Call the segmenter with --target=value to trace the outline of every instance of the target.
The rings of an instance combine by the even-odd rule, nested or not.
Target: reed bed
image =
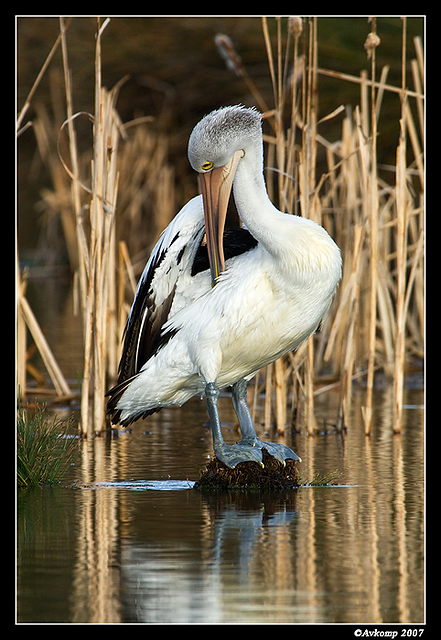
[[[324,226],[342,249],[343,276],[329,314],[321,328],[306,344],[260,372],[250,390],[253,413],[260,394],[264,392],[264,427],[307,429],[311,435],[317,432],[314,407],[316,395],[331,387],[339,390],[340,402],[335,424],[338,431],[347,429],[354,381],[366,383],[366,400],[363,412],[366,435],[371,432],[373,395],[378,371],[390,379],[394,395],[393,431],[400,431],[406,369],[424,354],[424,164],[424,61],[421,40],[415,39],[415,59],[406,60],[406,18],[402,22],[402,86],[388,83],[388,67],[378,69],[376,52],[382,41],[373,18],[367,28],[365,45],[368,70],[355,77],[318,66],[319,20],[315,18],[261,19],[272,89],[272,104],[263,97],[247,72],[228,35],[218,33],[215,43],[230,69],[241,77],[255,104],[264,112],[265,172],[269,195],[282,211],[311,218]],[[68,24],[60,19],[59,45],[62,49],[67,110],[62,126],[53,127],[41,108],[33,125],[41,153],[50,168],[55,189],[42,195],[46,209],[60,212],[75,285],[77,309],[82,314],[84,333],[84,368],[81,427],[86,434],[106,429],[104,392],[116,376],[121,336],[139,274],[149,252],[161,231],[183,204],[176,191],[173,170],[168,163],[168,138],[151,128],[149,118],[123,125],[115,107],[119,86],[108,92],[101,83],[101,43],[108,22],[98,19],[95,64],[95,114],[76,113],[72,94],[66,34]],[[393,94],[401,102],[395,164],[387,167],[388,180],[378,161],[382,143],[382,107],[385,94]],[[323,76],[359,86],[359,104],[341,105],[336,102],[328,114],[320,109],[320,80]],[[93,140],[89,150],[80,154],[75,133],[80,121],[93,122]],[[333,123],[332,142],[323,135],[328,123]]]
[[[156,239],[175,214],[174,174],[167,161],[168,142],[165,136],[154,132],[148,126],[151,118],[141,118],[123,125],[116,110],[115,105],[122,82],[109,92],[101,83],[101,40],[108,21],[97,20],[95,68],[95,113],[75,112],[66,34],[68,24],[60,17],[60,37],[56,40],[62,50],[65,96],[60,96],[58,90],[60,84],[55,74],[52,79],[52,110],[58,117],[58,125],[51,122],[46,105],[36,104],[36,116],[32,123],[40,154],[51,175],[53,190],[43,190],[40,206],[47,218],[60,216],[74,283],[73,309],[82,319],[84,343],[84,368],[81,387],[81,416],[80,429],[83,434],[99,433],[107,428],[105,414],[105,394],[108,384],[116,378],[120,352],[121,338],[136,286],[135,268],[139,274]],[[18,342],[18,380],[19,396],[24,398],[26,387],[26,323],[30,329],[59,398],[72,397],[72,393],[59,370],[23,292],[19,285]],[[92,129],[91,145],[81,153],[77,132],[78,127]],[[63,99],[67,110],[60,120]],[[115,214],[118,200],[118,220]]]
[[[413,89],[407,89],[406,18],[402,19],[402,87],[393,87],[386,83],[388,68],[376,68],[376,48],[381,45],[374,17],[365,44],[370,70],[357,78],[318,68],[318,35],[317,18],[301,19],[293,16],[285,29],[281,18],[276,18],[276,42],[270,39],[267,19],[262,20],[273,90],[275,108],[266,114],[275,133],[266,136],[267,182],[280,209],[311,218],[325,227],[341,248],[344,266],[342,280],[331,310],[320,331],[294,354],[289,354],[267,369],[265,385],[265,427],[275,423],[281,432],[293,422],[299,426],[306,424],[310,435],[317,429],[314,413],[314,396],[322,390],[317,385],[323,372],[337,380],[340,386],[340,406],[335,426],[339,431],[347,427],[353,381],[365,375],[367,392],[363,414],[366,434],[370,433],[372,425],[372,402],[376,371],[381,369],[392,381],[394,396],[393,431],[400,431],[406,368],[414,358],[423,358],[424,294],[423,256],[424,236],[424,180],[423,157],[424,133],[424,71],[421,41],[415,40],[415,58],[411,62]],[[386,91],[398,93],[401,105],[400,130],[396,151],[396,165],[388,168],[395,177],[395,184],[386,183],[379,175],[377,148],[380,142],[382,100]],[[329,114],[320,114],[318,80],[321,74],[360,84],[360,103],[354,106],[339,105]],[[320,134],[321,124],[331,119],[342,122],[339,141],[329,142]],[[318,146],[326,153],[327,169],[320,174],[317,162]]]

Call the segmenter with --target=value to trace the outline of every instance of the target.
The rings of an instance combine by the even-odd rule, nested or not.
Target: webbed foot
[[[252,439],[245,439],[239,442],[238,445],[243,446],[251,446],[256,449],[260,449],[265,448],[269,454],[281,462],[284,467],[285,465],[285,459],[292,459],[301,462],[301,458],[287,446],[281,443],[273,443],[259,440],[257,437]]]
[[[300,457],[285,444],[262,441],[257,438],[254,426],[246,400],[246,380],[241,380],[233,385],[233,404],[238,417],[243,440],[230,446],[225,443],[222,436],[218,407],[219,389],[214,381],[207,384],[205,390],[213,437],[214,450],[216,457],[230,468],[234,468],[241,462],[257,462],[263,467],[261,450],[265,448],[269,454],[277,459],[285,466],[285,460],[290,459],[301,461]]]
[[[253,446],[252,444],[238,443],[231,445],[227,445],[224,443],[218,443],[214,449],[216,457],[230,468],[234,468],[241,462],[248,462],[253,461],[259,463],[263,468],[261,448]]]

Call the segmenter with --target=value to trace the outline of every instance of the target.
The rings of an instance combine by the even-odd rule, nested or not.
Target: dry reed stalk
[[[341,369],[340,392],[340,401],[337,419],[336,428],[339,432],[346,428],[350,411],[353,372],[356,356],[356,348],[355,335],[356,319],[358,315],[358,306],[360,294],[360,273],[362,262],[361,257],[364,228],[360,225],[354,226],[354,245],[352,259],[352,267],[350,280],[345,290],[349,292],[349,297],[348,302],[349,308],[347,313],[350,319],[345,340],[343,365]],[[337,314],[335,320],[337,320]]]
[[[21,282],[19,268],[17,259],[17,268],[16,283],[17,297],[16,318],[17,324],[16,347],[16,368],[17,398],[24,398],[26,394],[26,322],[20,308],[20,298],[24,296],[25,288],[25,284]]]
[[[400,139],[397,151],[396,194],[397,235],[396,246],[397,280],[396,309],[396,327],[395,372],[393,383],[393,405],[392,428],[394,432],[401,432],[401,419],[403,403],[405,354],[405,327],[406,323],[405,312],[405,297],[407,261],[407,216],[408,210],[406,158],[406,128],[405,109],[406,99],[404,95],[404,90],[406,85],[405,20],[403,19],[402,75],[402,85],[403,93],[401,101]]]
[[[59,396],[68,397],[73,396],[68,384],[63,375],[36,319],[26,298],[24,297],[19,297],[20,310],[33,338],[54,386],[56,392]]]
[[[278,73],[277,78],[275,67],[270,36],[268,29],[267,19],[262,17],[262,27],[270,73],[273,91],[274,103],[279,106],[275,110],[275,136],[274,140],[275,162],[271,159],[270,164],[282,170],[284,166],[284,140],[281,113],[282,106],[281,102],[282,96],[280,71],[281,67],[281,53],[280,20],[278,18],[278,38],[277,42],[278,58]],[[271,408],[272,402],[272,386],[274,380],[276,405],[276,425],[278,430],[284,432],[286,423],[286,386],[284,380],[284,371],[281,359],[266,367],[265,407],[264,416],[265,429],[269,430],[271,426],[272,412]],[[281,202],[282,184],[282,176],[278,172],[278,195]],[[272,194],[272,184],[269,190],[270,198]]]
[[[93,379],[93,431],[100,432],[105,428],[105,403],[107,360],[107,352],[113,358],[110,363],[111,375],[115,376],[117,367],[116,360],[117,347],[108,349],[114,341],[108,339],[108,332],[116,337],[115,298],[116,294],[115,279],[115,227],[114,223],[118,177],[116,171],[116,161],[121,125],[114,107],[118,90],[118,86],[109,94],[101,85],[101,36],[108,22],[97,19],[96,55],[95,60],[95,103],[92,178],[92,198],[90,206],[90,268],[86,311],[85,362],[82,399],[82,431],[92,431],[89,408],[90,383]]]
[[[401,95],[402,89],[393,85],[387,84],[382,85],[381,81],[375,82],[372,86],[372,81],[368,80],[361,74],[360,77],[355,76],[337,71],[330,70],[322,68],[318,68],[317,71],[318,74],[359,84],[366,84],[367,87],[373,86],[376,90],[382,88],[387,91]],[[419,99],[424,100],[424,94],[419,91],[410,90],[406,88],[405,92],[406,96]],[[424,70],[424,63],[423,68]]]
[[[84,433],[101,432],[105,426],[105,397],[107,372],[114,379],[117,370],[119,338],[116,314],[115,213],[118,178],[116,164],[119,137],[122,131],[122,126],[115,109],[115,104],[119,88],[118,84],[110,93],[101,86],[101,39],[108,20],[102,22],[98,17],[95,56],[95,110],[93,121],[92,178],[90,191],[80,180],[80,171],[75,130],[69,66],[62,19],[60,20],[67,106],[67,123],[72,170],[67,170],[72,179],[71,195],[76,216],[77,230],[80,293],[84,335],[84,365],[81,406],[81,428]],[[91,193],[87,233],[80,195],[81,188]]]
[[[21,281],[17,254],[17,271],[16,280],[17,302],[17,394],[18,398],[24,398],[26,394],[26,326],[28,327],[59,397],[72,397],[72,393],[67,382],[62,373],[39,325],[25,296],[25,286]],[[37,142],[42,152],[43,159],[49,155],[50,141],[46,131],[35,123],[29,122],[21,129],[21,124],[31,104],[32,99],[38,86],[52,59],[69,25],[70,19],[58,37],[47,57],[33,85],[17,118],[17,137],[27,128],[33,124],[36,131]],[[66,222],[66,218],[62,214],[63,227],[67,237],[70,233],[69,226]],[[60,175],[56,170],[52,177],[57,183]],[[42,151],[41,146],[43,140],[47,143]]]
[[[69,26],[71,19],[70,17],[66,24],[63,23],[62,31],[56,40],[53,46],[39,72],[35,81],[34,82],[22,108],[17,118],[17,126],[16,124],[17,136],[24,130],[19,128],[31,104],[32,99],[40,83],[42,78],[46,71],[62,39],[65,35],[65,33]],[[27,122],[26,129],[29,124]]]
[[[276,88],[277,84],[276,80],[275,73],[274,61],[272,51],[271,41],[268,29],[267,18],[262,16],[262,27],[264,38],[266,50],[270,73],[273,91],[274,104],[277,104],[277,93]]]
[[[74,211],[78,258],[78,269],[82,299],[83,315],[86,304],[85,296],[86,288],[86,272],[88,268],[89,258],[84,240],[83,220],[79,180],[79,165],[76,135],[73,119],[74,112],[73,105],[71,81],[71,75],[69,70],[68,55],[66,37],[66,30],[64,24],[64,19],[60,16],[60,30],[62,49],[67,114],[69,145],[70,156],[73,178],[71,184],[71,197]]]
[[[321,209],[318,197],[311,197],[316,187],[317,134],[318,104],[317,75],[318,61],[317,20],[315,16],[309,23],[309,58],[306,107],[306,119],[303,124],[303,132],[302,150],[300,157],[299,177],[302,175],[302,162],[304,166],[304,182],[300,181],[299,188],[302,215],[311,219],[321,225]],[[306,397],[305,401],[307,429],[310,435],[314,434],[317,430],[314,406],[314,340],[312,336],[307,341],[307,366],[305,370],[305,379]],[[314,193],[318,196],[318,190]],[[302,208],[302,199],[304,203]]]
[[[404,120],[406,127],[406,131],[409,135],[414,155],[417,172],[420,183],[421,190],[424,191],[425,180],[424,175],[423,152],[421,148],[413,117],[407,100],[405,100],[403,105],[404,115]],[[424,129],[420,130],[424,132]]]
[[[371,430],[374,372],[376,347],[377,311],[377,277],[378,247],[378,194],[377,171],[377,117],[375,88],[376,68],[376,48],[381,43],[376,33],[376,19],[372,17],[372,30],[368,35],[365,46],[368,56],[371,60],[371,106],[370,110],[371,122],[370,134],[371,138],[370,150],[371,154],[368,176],[367,194],[369,198],[367,209],[370,235],[370,265],[369,340],[367,379],[367,389],[366,404],[363,408],[363,415],[365,427],[365,434],[369,435]],[[368,135],[367,127],[364,134]]]
[[[19,271],[17,264],[17,320],[18,324],[17,341],[17,393],[18,397],[24,398],[26,391],[26,377],[25,373],[26,363],[26,326],[28,327],[37,348],[42,358],[47,371],[52,381],[56,392],[59,397],[72,397],[73,395],[67,382],[61,371],[41,329],[24,294],[24,289],[21,283]]]
[[[383,340],[381,345],[384,359],[383,364],[383,368],[386,375],[392,378],[394,370],[394,340],[395,322],[393,306],[393,301],[389,285],[390,284],[384,261],[380,258],[378,264],[377,294],[378,324],[381,328]]]
[[[266,367],[266,375],[265,394],[264,417],[264,427],[266,431],[270,430],[272,422],[272,414],[271,410],[272,404],[272,378],[273,364],[271,364]]]
[[[285,368],[282,359],[278,359],[274,364],[275,399],[276,405],[276,427],[278,432],[284,433],[287,425],[287,394],[285,374]]]
[[[315,18],[309,21],[309,37],[308,54],[310,63],[306,74],[304,66],[305,57],[299,58],[299,40],[303,27],[301,19],[292,20],[289,26],[285,49],[283,43],[281,18],[276,18],[277,34],[276,50],[278,58],[273,57],[273,49],[269,33],[267,18],[262,18],[262,25],[273,91],[274,104],[275,138],[263,136],[268,143],[266,164],[276,173],[277,183],[277,199],[280,210],[291,213],[297,209],[297,203],[299,199],[301,215],[307,216],[320,222],[321,216],[320,207],[316,198],[311,199],[315,186],[317,104],[317,23]],[[287,380],[290,375],[291,367],[289,358],[285,357],[275,363],[273,367],[267,369],[266,401],[265,406],[265,424],[268,429],[271,416],[271,390],[274,370],[275,398],[275,414],[277,429],[283,432],[287,427],[287,394],[291,394],[287,387]],[[308,365],[303,367],[304,382],[303,388],[306,392],[307,422],[315,430],[313,384],[313,368],[314,350],[312,342],[308,348]],[[291,107],[289,111],[291,126],[285,134],[283,126],[284,106],[287,100],[287,90],[291,95]],[[291,35],[294,35],[293,60],[293,76],[290,83],[286,82]],[[300,126],[302,134],[302,145],[298,148],[296,142],[296,126]],[[302,77],[302,89],[299,103],[297,96],[297,79]],[[270,197],[274,198],[272,175],[267,182]],[[294,180],[294,173],[298,171],[299,181]]]
[[[313,435],[318,431],[317,422],[315,417],[314,400],[314,344],[313,339],[311,336],[307,342],[307,365],[305,369],[305,386],[306,390],[305,407],[306,414],[305,417],[308,435]]]

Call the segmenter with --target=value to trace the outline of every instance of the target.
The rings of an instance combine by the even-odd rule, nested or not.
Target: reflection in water
[[[289,542],[288,528],[295,518],[295,491],[289,496],[204,496],[200,501],[204,524],[201,545],[197,551],[176,532],[176,539],[173,544],[153,545],[124,544],[122,552],[122,575],[126,590],[125,596],[127,621],[150,622],[214,622],[253,621],[256,617],[256,609],[260,609],[266,620],[273,616],[267,600],[287,588],[282,568],[286,563],[286,546]],[[255,570],[259,573],[258,585],[255,585]]]
[[[304,477],[337,469],[343,471],[345,487],[305,488],[282,494],[206,494],[171,483],[177,480],[195,480],[212,447],[202,402],[177,411],[162,414],[114,440],[98,439],[83,442],[81,465],[73,470],[69,485],[19,494],[19,526],[18,621],[120,622],[423,622],[423,436],[421,408],[409,409],[402,435],[391,435],[389,393],[379,394],[375,431],[367,440],[357,417],[346,436],[297,437],[295,447],[305,462],[299,468]],[[333,415],[332,397],[321,401],[323,416]],[[411,407],[421,406],[421,392],[405,399]],[[225,429],[225,438],[234,441],[236,432]],[[359,400],[354,396],[354,416],[359,416]]]

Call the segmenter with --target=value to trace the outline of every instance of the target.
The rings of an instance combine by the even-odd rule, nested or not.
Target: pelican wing
[[[186,287],[186,282],[192,278],[191,271],[192,264],[204,234],[204,216],[201,196],[196,196],[185,205],[163,232],[153,250],[139,281],[133,304],[125,327],[123,351],[119,366],[118,383],[105,395],[109,396],[107,411],[111,414],[113,423],[119,422],[121,411],[117,409],[118,401],[131,382],[137,377],[143,366],[176,332],[174,330],[163,332],[163,328],[174,312],[173,308]],[[141,417],[145,417],[160,409],[146,410],[123,423],[128,424]]]
[[[145,363],[155,354],[162,345],[170,339],[171,335],[162,333],[163,326],[170,318],[177,289],[182,290],[183,284],[178,281],[191,277],[191,269],[194,258],[204,234],[204,219],[201,198],[197,196],[187,203],[163,232],[153,251],[140,279],[134,301],[125,327],[123,352],[119,367],[119,384],[137,374]]]
[[[205,230],[202,196],[197,196],[187,203],[163,232],[153,250],[139,281],[133,304],[125,327],[123,353],[120,361],[118,382],[107,394],[109,398],[107,410],[112,416],[112,423],[120,422],[121,411],[117,408],[118,401],[130,384],[138,376],[143,366],[180,330],[169,323],[175,314],[211,289],[208,254],[206,246],[203,242]],[[224,237],[224,253],[227,260],[255,247],[258,242],[244,229],[226,230]],[[157,407],[136,413],[123,423],[128,424],[141,417],[145,417],[161,409]],[[206,272],[202,279],[195,277]]]

